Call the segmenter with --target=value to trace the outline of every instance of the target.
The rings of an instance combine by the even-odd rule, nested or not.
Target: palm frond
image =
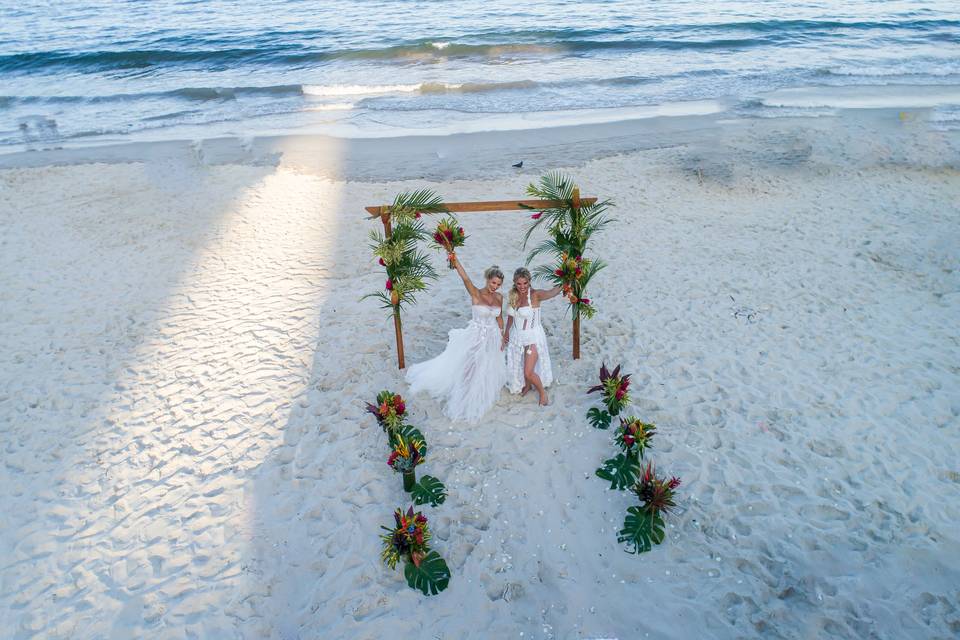
[[[409,222],[416,219],[416,214],[421,213],[429,214],[447,211],[443,204],[442,198],[435,192],[429,189],[412,190],[398,194],[390,208],[391,218],[397,223]]]

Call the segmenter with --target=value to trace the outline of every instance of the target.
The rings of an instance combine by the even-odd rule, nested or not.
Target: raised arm
[[[562,289],[561,287],[553,287],[552,289],[546,290],[537,290],[533,291],[533,295],[539,303],[555,297],[561,293]]]
[[[455,268],[463,281],[464,285],[470,296],[472,301],[479,300],[479,293],[477,289],[470,279],[460,261],[454,254],[453,259],[453,263]]]

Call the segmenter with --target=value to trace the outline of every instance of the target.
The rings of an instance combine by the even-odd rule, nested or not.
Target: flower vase
[[[403,472],[403,487],[406,492],[411,492],[413,487],[416,482],[416,475],[415,470],[412,470]]]

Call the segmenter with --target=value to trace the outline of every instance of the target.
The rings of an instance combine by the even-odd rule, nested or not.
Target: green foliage
[[[418,441],[420,445],[419,449],[423,457],[426,457],[428,448],[427,443],[422,433],[417,427],[407,424],[401,424],[397,429],[388,432],[390,449],[393,449],[401,437],[406,442],[414,441]]]
[[[612,417],[608,412],[596,407],[590,408],[587,413],[587,419],[594,428],[601,429],[608,429],[611,423]]]
[[[528,264],[542,254],[553,255],[558,263],[568,256],[572,258],[586,256],[588,243],[594,234],[602,230],[612,221],[607,215],[607,211],[613,204],[608,200],[599,201],[593,204],[574,207],[573,200],[575,186],[571,178],[559,172],[551,172],[541,177],[538,183],[531,183],[527,188],[527,193],[533,197],[560,202],[559,206],[543,209],[539,217],[533,220],[525,233],[523,244],[525,249],[536,229],[546,229],[547,238],[531,250],[527,258]],[[546,265],[538,266],[534,271],[535,275],[557,286],[569,285],[573,300],[571,307],[576,316],[592,317],[596,309],[588,302],[584,302],[586,288],[593,276],[606,266],[603,261],[584,259],[582,275],[576,280],[566,282],[555,273],[557,267]]]
[[[429,281],[438,277],[428,256],[417,248],[419,243],[427,238],[428,234],[420,220],[420,215],[445,211],[440,197],[431,190],[426,189],[398,194],[390,208],[392,231],[388,238],[382,231],[371,231],[370,236],[372,253],[382,261],[390,287],[362,297],[379,299],[383,308],[390,309],[392,314],[398,313],[405,304],[415,304],[417,293],[426,289]]]
[[[428,189],[409,191],[398,194],[390,208],[390,216],[394,224],[410,222],[418,219],[418,214],[430,214],[448,211],[443,205],[442,198],[432,190]]]
[[[609,489],[622,490],[634,485],[641,472],[641,467],[638,455],[635,451],[617,454],[614,458],[604,461],[603,466],[595,471],[597,476],[612,483]]]
[[[411,495],[416,505],[430,504],[435,507],[444,502],[447,495],[444,485],[436,478],[428,475],[424,475],[419,482],[414,485],[411,491]]]
[[[664,522],[661,515],[658,511],[637,506],[633,506],[628,508],[623,527],[618,534],[618,542],[625,543],[634,547],[627,552],[637,554],[650,551],[653,545],[662,543],[665,537]]]
[[[418,567],[412,560],[408,560],[404,569],[404,574],[409,586],[419,590],[425,595],[436,595],[447,588],[450,578],[450,572],[448,566],[436,551],[430,551],[421,560]]]

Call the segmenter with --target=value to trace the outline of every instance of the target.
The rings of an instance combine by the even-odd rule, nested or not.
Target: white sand
[[[679,147],[600,159],[572,169],[586,192],[616,200],[618,221],[596,244],[610,264],[590,291],[601,313],[584,327],[583,360],[570,360],[568,320],[558,302],[545,308],[557,378],[549,409],[505,395],[480,427],[449,425],[433,400],[408,397],[413,416],[431,443],[431,456],[422,471],[444,480],[451,494],[444,506],[424,509],[454,576],[446,593],[426,599],[379,562],[379,528],[405,500],[399,478],[386,467],[384,437],[362,406],[383,387],[407,394],[394,360],[392,327],[373,301],[358,299],[384,280],[368,254],[362,205],[384,203],[403,188],[431,186],[451,200],[516,198],[539,171],[565,163],[528,162],[532,173],[472,181],[348,182],[331,180],[294,163],[209,166],[198,156],[146,162],[0,170],[0,514],[0,636],[14,638],[806,638],[948,638],[960,634],[960,330],[960,178],[956,139],[943,134],[885,138],[868,128],[819,121],[809,126],[759,123],[724,139],[722,148]],[[664,472],[684,478],[666,543],[641,557],[626,554],[615,538],[631,496],[609,490],[592,472],[613,450],[610,433],[591,430],[583,417],[593,398],[583,394],[603,359],[633,372],[636,413],[660,427],[650,454]],[[467,301],[453,274],[442,268],[442,278],[405,319],[409,362],[433,356],[468,315]],[[526,221],[520,213],[462,216],[470,238],[461,257],[474,274],[494,261],[509,271],[522,260],[517,238]],[[565,157],[558,147],[545,147],[530,157]]]

